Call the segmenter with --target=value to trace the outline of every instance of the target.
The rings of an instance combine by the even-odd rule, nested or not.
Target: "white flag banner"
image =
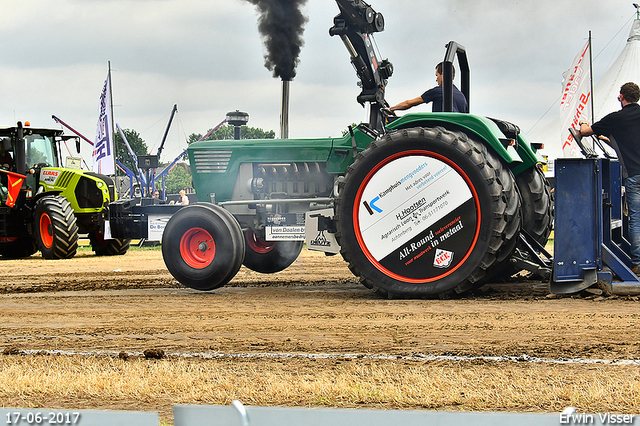
[[[591,93],[590,42],[588,41],[575,58],[570,68],[563,74],[562,95],[560,109],[561,137],[563,153],[565,157],[575,157],[580,156],[580,149],[569,132],[569,127],[578,128],[579,121],[586,120],[592,123],[591,110],[592,95]]]
[[[115,157],[113,135],[112,114],[111,114],[110,74],[108,74],[100,97],[99,114],[93,153],[93,171],[98,173],[110,175],[115,173]]]

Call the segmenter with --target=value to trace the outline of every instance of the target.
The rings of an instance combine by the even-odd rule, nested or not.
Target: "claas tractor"
[[[242,265],[261,273],[275,273],[293,264],[306,242],[307,249],[320,250],[330,255],[340,253],[352,271],[364,285],[383,297],[419,298],[452,297],[530,266],[547,278],[551,269],[539,266],[528,248],[545,246],[553,225],[553,201],[551,189],[541,170],[536,149],[513,123],[471,114],[452,112],[453,63],[456,59],[461,73],[461,89],[469,101],[469,70],[465,47],[450,41],[444,57],[444,113],[408,113],[398,118],[386,113],[385,89],[394,69],[388,60],[379,58],[370,41],[373,33],[384,31],[384,17],[362,0],[336,0],[340,12],[335,18],[329,35],[339,37],[347,48],[362,89],[356,100],[368,109],[369,121],[349,128],[341,138],[203,141],[191,144],[187,150],[199,203],[184,207],[169,219],[162,240],[162,255],[171,274],[184,285],[199,290],[211,290],[230,282]]]
[[[77,252],[79,234],[88,234],[93,249],[97,255],[114,255],[126,253],[130,240],[105,238],[105,221],[109,204],[116,196],[113,180],[107,176],[74,168],[64,168],[61,164],[61,149],[70,137],[64,136],[62,130],[55,129],[33,128],[18,122],[16,127],[0,128],[0,255],[6,258],[21,258],[30,256],[39,250],[46,259],[64,259],[73,257]],[[79,140],[75,141],[79,152]]]

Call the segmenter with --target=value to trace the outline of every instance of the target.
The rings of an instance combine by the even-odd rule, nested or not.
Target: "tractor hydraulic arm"
[[[351,61],[361,82],[362,91],[357,98],[358,102],[364,105],[368,101],[371,105],[372,116],[370,124],[375,128],[379,128],[379,109],[385,106],[385,89],[388,78],[393,74],[393,66],[387,59],[381,60],[376,55],[370,35],[384,30],[384,19],[381,13],[375,12],[372,7],[362,0],[335,0],[341,12],[334,19],[334,23],[329,32],[331,36],[337,35],[341,37],[351,57]]]

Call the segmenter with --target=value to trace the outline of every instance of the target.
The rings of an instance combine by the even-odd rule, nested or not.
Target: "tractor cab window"
[[[57,167],[58,163],[53,140],[51,137],[37,134],[32,134],[30,135],[25,135],[26,153],[26,161],[27,167],[31,167],[38,165],[45,167]]]

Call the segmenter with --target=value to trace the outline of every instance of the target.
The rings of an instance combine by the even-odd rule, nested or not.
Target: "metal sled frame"
[[[556,160],[554,266],[550,289],[552,293],[576,293],[597,283],[610,294],[627,295],[640,294],[640,279],[631,271],[630,244],[625,237],[623,223],[621,166],[617,160],[605,158],[565,158]]]

